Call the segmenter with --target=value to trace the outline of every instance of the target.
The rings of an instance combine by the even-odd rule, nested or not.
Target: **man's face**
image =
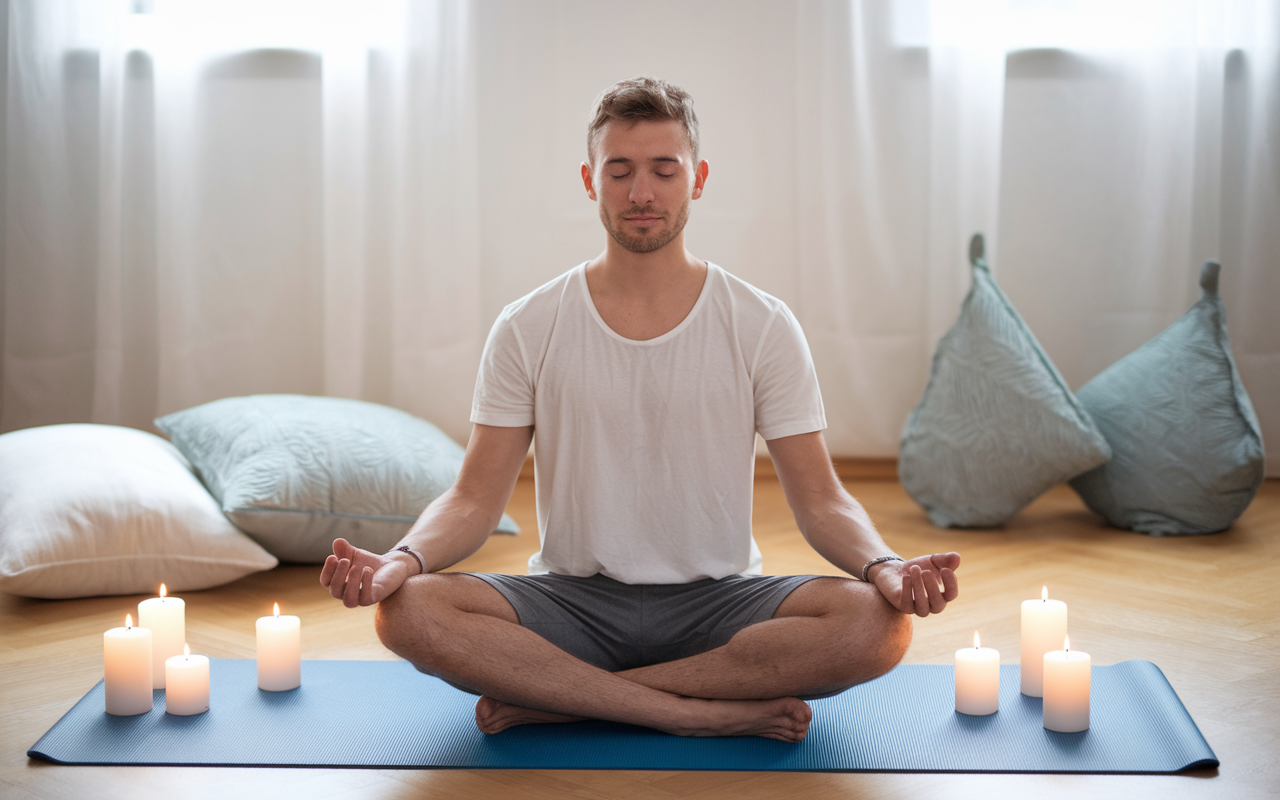
[[[602,223],[614,241],[627,250],[636,253],[654,252],[677,238],[687,222],[690,200],[700,197],[706,175],[705,162],[695,165],[685,129],[679,121],[642,121],[630,124],[613,121],[601,128],[594,149],[594,170],[584,163],[581,173],[590,198],[597,201]]]

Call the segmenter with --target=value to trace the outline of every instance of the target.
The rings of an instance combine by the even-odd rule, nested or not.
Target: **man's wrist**
[[[874,583],[876,573],[883,567],[890,563],[906,561],[902,557],[895,555],[885,555],[869,560],[864,566],[861,572],[861,579],[865,582]]]
[[[425,573],[425,561],[421,554],[405,545],[402,545],[387,552],[385,555],[389,557],[394,557],[410,566],[411,570],[411,576]]]

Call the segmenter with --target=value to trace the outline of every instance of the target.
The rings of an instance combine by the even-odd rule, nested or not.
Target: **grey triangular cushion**
[[[1201,274],[1202,297],[1185,314],[1157,336],[1099,374],[1081,389],[1078,396],[1112,446],[1112,461],[1070,482],[1087,505],[1115,526],[1157,535],[1210,533],[1225,529],[1245,510],[1265,478],[1263,441],[1255,412],[1241,382],[1230,351],[1223,304],[1218,294],[1219,263],[1206,262]]]
[[[382,405],[348,399],[286,395],[258,395],[217,400],[163,417],[154,421],[189,461],[230,520],[280,560],[317,564],[332,552],[332,541],[341,536],[359,548],[385,553],[403,536],[425,507],[455,482],[465,451],[435,426],[411,414]],[[519,533],[515,522],[503,514],[497,531]]]
[[[1108,460],[1108,444],[991,275],[984,260],[981,236],[975,236],[970,249],[974,280],[956,323],[938,343],[925,393],[903,429],[898,471],[905,490],[926,510],[935,526],[997,527],[1046,490]]]

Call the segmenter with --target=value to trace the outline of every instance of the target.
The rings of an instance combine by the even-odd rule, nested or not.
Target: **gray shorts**
[[[819,576],[730,576],[720,580],[706,579],[686,584],[637,585],[624,584],[604,576],[578,577],[552,574],[532,575],[469,573],[487,582],[503,595],[514,607],[521,625],[583,661],[612,672],[660,663],[696,655],[724,645],[742,628],[771,619],[783,600],[797,587]]]

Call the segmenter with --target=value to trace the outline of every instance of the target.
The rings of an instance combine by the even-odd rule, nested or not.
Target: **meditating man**
[[[685,250],[684,234],[691,204],[704,193],[709,163],[699,159],[698,127],[689,95],[664,81],[642,78],[611,86],[597,101],[580,176],[607,232],[604,252],[503,309],[486,343],[474,396],[471,435],[457,483],[428,507],[394,551],[374,554],[337,539],[320,581],[349,607],[379,603],[376,630],[386,646],[424,671],[477,694],[476,724],[489,734],[523,723],[601,719],[642,725],[685,736],[758,735],[794,742],[804,738],[812,714],[803,699],[826,696],[881,675],[898,663],[910,642],[910,616],[940,612],[957,595],[956,552],[902,560],[885,545],[861,505],[845,492],[834,473],[822,435],[826,422],[812,361],[799,324],[784,304]],[[761,556],[750,531],[756,433],[766,441],[785,495],[806,541],[835,566],[857,578],[761,575]],[[541,551],[530,559],[528,576],[439,572],[478,550],[500,519],[535,434],[536,489]]]

